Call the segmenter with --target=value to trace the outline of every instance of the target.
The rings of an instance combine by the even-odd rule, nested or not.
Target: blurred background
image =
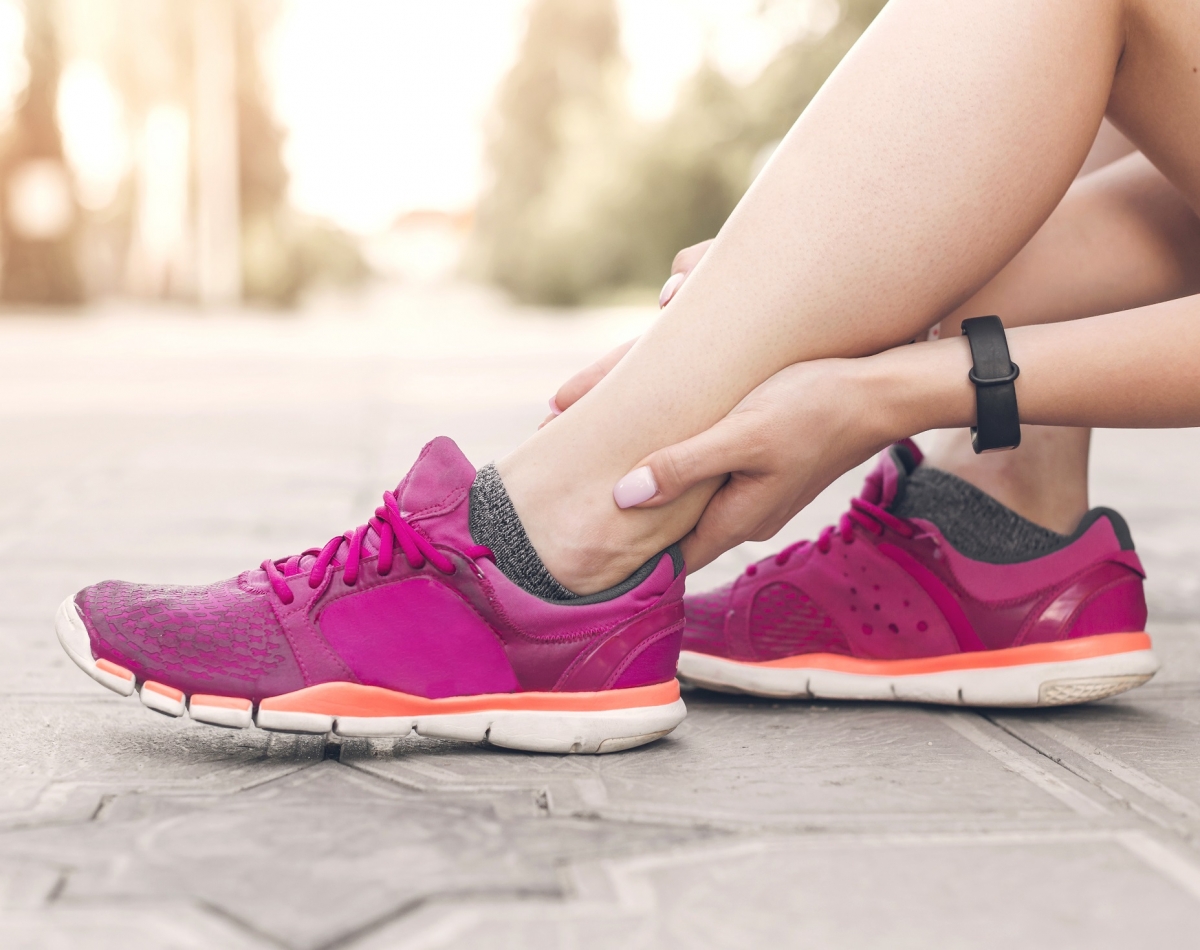
[[[0,0],[0,298],[6,305],[70,307],[98,300],[167,300],[213,306],[298,307],[315,288],[355,288],[374,281],[431,283],[468,280],[495,285],[519,303],[556,306],[651,301],[677,249],[714,235],[772,149],[884,0],[203,0]]]

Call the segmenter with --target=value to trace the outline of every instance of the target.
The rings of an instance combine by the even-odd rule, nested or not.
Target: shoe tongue
[[[412,522],[445,513],[455,508],[469,492],[477,472],[450,438],[438,437],[424,446],[416,462],[396,489],[397,502],[403,515]],[[375,528],[371,526],[363,538],[363,555],[369,556],[379,553],[379,536]],[[317,558],[317,554],[305,553],[300,557],[299,568],[301,572],[309,572]],[[266,584],[265,575],[261,570],[244,575],[250,583]],[[336,565],[345,564],[347,542],[343,542],[334,560]],[[460,517],[465,526],[466,515]]]
[[[470,489],[476,477],[476,470],[453,441],[447,437],[438,437],[424,446],[416,462],[398,486],[395,494],[402,514],[416,518],[432,516],[454,507]]]
[[[918,447],[908,438],[893,445],[883,452],[875,469],[868,475],[860,496],[864,500],[886,509],[891,507],[903,494],[904,486],[908,478],[923,460],[923,455]]]

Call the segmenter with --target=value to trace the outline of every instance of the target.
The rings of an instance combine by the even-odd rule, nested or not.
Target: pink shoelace
[[[854,526],[858,526],[877,536],[882,535],[885,527],[889,527],[906,538],[912,538],[918,531],[911,523],[899,518],[877,505],[860,498],[853,498],[851,502],[851,508],[841,516],[837,525],[831,525],[824,528],[815,542],[804,540],[788,545],[772,558],[777,566],[784,566],[793,554],[809,545],[813,545],[819,553],[828,554],[836,534],[844,544],[854,543]],[[765,563],[766,559],[746,568],[746,576],[754,576],[757,572],[759,565]]]
[[[441,573],[450,575],[456,572],[456,565],[402,515],[393,492],[388,491],[383,494],[384,502],[366,524],[333,538],[321,549],[311,549],[285,559],[264,561],[261,566],[276,594],[286,606],[294,601],[294,595],[285,579],[303,573],[302,559],[308,556],[316,556],[308,571],[308,586],[314,590],[321,585],[330,569],[343,569],[343,583],[351,587],[357,582],[365,542],[372,529],[378,538],[377,573],[387,575],[392,569],[397,543],[410,567],[420,569],[427,561]],[[464,549],[463,554],[472,559],[483,557],[494,558],[492,551],[482,544]],[[345,545],[345,560],[338,559]]]

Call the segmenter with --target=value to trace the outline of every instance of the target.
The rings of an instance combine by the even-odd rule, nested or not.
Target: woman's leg
[[[1009,326],[1062,321],[1130,309],[1200,292],[1200,221],[1182,196],[1143,156],[1135,153],[1077,181],[1040,231],[991,282],[941,323],[941,333],[957,336],[962,318],[998,312]],[[927,457],[930,464],[964,478],[1028,519],[1056,531],[1070,533],[1088,508],[1087,464],[1091,430],[1028,426],[1023,429],[1021,447],[1011,452],[975,456],[965,430],[947,430]]]
[[[679,441],[715,423],[758,383],[790,363],[824,356],[869,354],[913,336],[967,299],[1027,243],[1059,202],[1088,152],[1105,109],[1188,195],[1200,198],[1200,122],[1200,90],[1190,64],[1200,61],[1200,12],[1181,0],[1123,3],[1118,0],[986,0],[966,5],[934,0],[893,0],[814,100],[727,223],[705,259],[653,328],[593,392],[499,463],[509,494],[537,552],[557,579],[582,594],[612,584],[691,527],[716,485],[702,485],[675,504],[652,510],[618,511],[610,497],[613,484],[651,450]]]

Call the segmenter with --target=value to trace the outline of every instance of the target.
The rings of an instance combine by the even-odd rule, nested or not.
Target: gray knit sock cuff
[[[1068,536],[1051,531],[1024,518],[969,483],[945,471],[921,465],[906,479],[902,495],[891,507],[892,513],[903,518],[920,518],[935,524],[954,548],[971,559],[994,563],[1012,563],[1038,557],[1062,545]]]
[[[474,541],[491,549],[501,572],[521,588],[544,599],[559,600],[576,599],[576,595],[559,583],[549,572],[531,543],[506,491],[502,480],[493,462],[479,470],[471,489],[469,519],[470,530]]]

